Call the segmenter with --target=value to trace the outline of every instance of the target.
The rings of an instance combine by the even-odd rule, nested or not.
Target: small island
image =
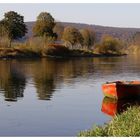
[[[65,26],[65,27],[60,23],[56,22],[55,20],[50,13],[46,12],[41,12],[37,17],[37,19],[33,26],[32,30],[33,36],[31,37],[25,37],[26,33],[28,33],[28,29],[24,21],[24,17],[14,11],[10,11],[4,14],[4,18],[0,21],[0,58],[31,58],[36,57],[34,58],[51,57],[63,58],[66,57],[98,57],[107,56],[105,57],[112,56],[122,56],[127,54],[126,49],[125,43],[117,38],[110,35],[103,35],[100,41],[96,41],[96,34],[94,30],[89,27],[89,28],[78,29],[72,26]]]

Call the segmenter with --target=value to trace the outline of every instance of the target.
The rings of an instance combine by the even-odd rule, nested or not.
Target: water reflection
[[[131,68],[127,69],[126,61],[130,63],[129,67],[133,62],[130,58],[130,61],[125,58],[119,57],[115,58],[79,58],[63,60],[64,59],[48,59],[26,60],[0,60],[0,89],[4,95],[6,101],[7,100],[12,100],[10,101],[16,100],[20,97],[23,97],[24,91],[29,79],[34,82],[32,83],[36,89],[36,91],[38,99],[43,100],[50,100],[53,96],[54,91],[57,89],[61,89],[63,84],[65,84],[70,85],[68,84],[74,85],[77,81],[81,83],[86,80],[87,82],[90,78],[95,80],[92,80],[92,85],[96,84],[96,79],[97,79],[101,78],[102,80],[109,76],[115,75],[127,71],[131,70]],[[134,70],[140,71],[140,67],[138,67]],[[135,61],[138,62],[140,61]]]
[[[117,114],[119,114],[125,111],[125,109],[126,111],[128,107],[136,105],[140,105],[140,99],[130,99],[116,100],[111,98],[105,97],[104,98],[102,102],[102,104],[101,111],[106,114],[113,117]]]
[[[34,84],[35,85],[38,98],[38,99],[43,100],[50,100],[56,87],[56,79],[55,81],[57,74],[57,65],[55,63],[48,61],[47,61],[44,59],[40,60],[42,61],[37,61],[33,63],[32,67],[32,71]]]
[[[93,66],[92,59],[88,60],[87,62],[82,60],[80,64],[79,61],[73,60],[75,61],[69,60],[50,60],[46,61],[45,59],[42,59],[40,63],[35,62],[33,66],[33,76],[39,99],[43,100],[47,99],[48,100],[52,97],[52,93],[55,91],[56,87],[59,88],[61,88],[61,84],[64,83],[71,82],[69,83],[74,84],[75,81],[73,80],[69,81],[68,79],[74,79],[78,77],[84,77],[89,71],[93,73]],[[90,70],[89,68],[90,66]]]
[[[4,96],[6,101],[17,101],[17,98],[23,97],[24,90],[26,85],[26,80],[23,70],[22,72],[22,67],[17,62],[15,65],[14,61],[9,63],[10,62],[6,63],[1,61],[0,64],[1,67],[0,72],[0,89],[4,91]]]

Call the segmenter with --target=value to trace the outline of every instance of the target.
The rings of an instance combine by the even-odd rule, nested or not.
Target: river
[[[50,58],[23,60],[0,60],[0,136],[76,136],[79,131],[88,129],[95,125],[102,125],[109,122],[113,117],[101,111],[103,101],[104,97],[101,89],[101,85],[105,82],[109,81],[122,80],[140,80],[140,61],[139,56],[124,56],[122,57],[96,58],[89,58],[59,59]]]

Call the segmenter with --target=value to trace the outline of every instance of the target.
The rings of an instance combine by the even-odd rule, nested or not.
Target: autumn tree
[[[51,15],[50,13],[46,12],[41,12],[38,16],[35,24],[33,28],[33,32],[35,36],[39,36],[52,37],[57,38],[57,34],[53,32],[53,29],[55,25],[56,24],[54,19]]]
[[[136,32],[133,36],[133,44],[136,45],[140,46],[140,32]]]
[[[0,35],[2,36],[7,35],[7,36],[10,40],[10,45],[11,47],[11,42],[13,39],[17,39],[22,37],[25,36],[26,32],[27,32],[27,28],[24,22],[24,17],[17,13],[18,12],[12,11],[10,11],[4,14],[4,20],[3,18],[0,22]]]
[[[123,48],[124,46],[122,42],[117,38],[115,38],[109,35],[104,35],[102,38],[101,43],[95,46],[97,47],[94,49],[98,50],[99,53],[106,54],[118,54],[122,53]]]
[[[134,53],[135,54],[139,54],[140,52],[140,32],[136,32],[130,39],[130,41],[129,40],[127,41],[129,44],[129,46],[127,45],[128,46],[128,50],[130,54]],[[130,42],[130,43],[129,43],[129,42]]]
[[[89,29],[81,29],[80,31],[83,38],[83,45],[86,46],[86,49],[92,49],[90,48],[94,45],[95,39],[95,32],[93,30]]]
[[[63,39],[65,43],[70,44],[70,45],[72,48],[73,50],[73,46],[76,45],[80,44],[81,46],[83,43],[83,38],[81,34],[78,29],[77,29],[73,27],[69,26],[70,27],[65,27],[62,38]]]

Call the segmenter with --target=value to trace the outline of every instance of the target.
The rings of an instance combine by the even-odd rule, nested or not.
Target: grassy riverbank
[[[78,134],[78,136],[87,137],[98,137],[96,136],[103,137],[108,137],[106,136],[115,137],[121,137],[136,136],[140,136],[140,107],[136,106],[132,106],[134,107],[128,108],[128,110],[119,115],[115,116],[109,123],[104,125],[105,126],[100,127],[98,126],[86,131],[83,131]]]
[[[95,53],[92,51],[85,50],[79,49],[74,49],[72,50],[62,45],[50,45],[46,47],[42,47],[36,46],[37,47],[32,46],[20,45],[21,46],[17,46],[10,48],[0,48],[0,58],[25,58],[40,57],[38,58],[45,57],[101,57],[108,56],[106,57],[113,56],[121,56],[126,54],[100,54]]]

